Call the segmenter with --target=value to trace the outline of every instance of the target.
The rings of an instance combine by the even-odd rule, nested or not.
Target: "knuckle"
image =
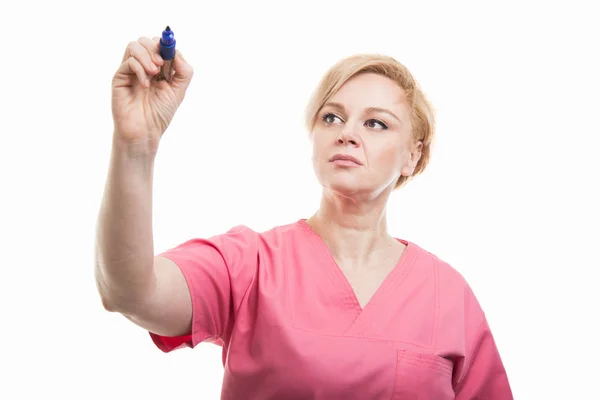
[[[131,69],[134,70],[137,68],[137,64],[138,64],[135,58],[133,57],[129,57],[127,61],[128,64]]]

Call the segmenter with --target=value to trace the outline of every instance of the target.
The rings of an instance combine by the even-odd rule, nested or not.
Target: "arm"
[[[161,332],[174,334],[189,331],[191,317],[191,308],[188,290],[179,270],[170,262],[154,258],[152,230],[152,179],[155,157],[160,139],[167,128],[184,98],[194,71],[178,51],[174,63],[174,74],[169,82],[154,79],[164,61],[160,56],[158,40],[142,37],[137,41],[129,42],[121,63],[112,80],[112,110],[114,126],[112,148],[109,169],[97,225],[95,253],[95,276],[102,303],[107,310],[119,312],[138,324]]]
[[[484,318],[478,329],[474,340],[470,344],[470,350],[466,358],[464,367],[462,369],[462,374],[455,389],[456,396],[456,400],[471,400],[478,399],[501,400],[512,400],[513,397],[507,375],[487,321],[484,316]]]
[[[107,310],[123,314],[130,320],[144,328],[160,334],[173,336],[189,333],[191,325],[192,311],[189,291],[182,273],[173,262],[162,257],[154,257],[152,222],[152,184],[154,161],[154,154],[115,139],[112,150],[108,175],[98,220],[96,239],[95,273],[98,290],[104,306]]]

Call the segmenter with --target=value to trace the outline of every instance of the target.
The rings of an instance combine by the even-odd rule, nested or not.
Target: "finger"
[[[145,37],[141,37],[138,41],[149,53],[153,62],[160,67],[164,62],[160,55],[159,38],[155,37],[152,39]]]
[[[132,78],[136,79],[145,86],[148,87],[150,86],[150,79],[144,68],[138,60],[134,57],[130,57],[124,62],[121,65],[117,71],[114,79],[117,86],[131,85]]]
[[[138,41],[132,42],[128,45],[127,50],[130,57],[134,57],[144,68],[149,75],[154,75],[159,72],[159,69],[153,61],[150,52]]]
[[[181,60],[186,61],[184,57],[183,56],[183,55],[180,50],[176,49],[176,56],[180,58]]]
[[[176,56],[174,57],[173,64],[174,73],[172,79],[177,83],[184,83],[187,87],[193,75],[193,69],[189,63],[185,59],[180,51],[176,49]]]

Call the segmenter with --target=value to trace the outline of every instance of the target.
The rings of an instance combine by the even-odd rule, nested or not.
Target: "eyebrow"
[[[400,124],[404,124],[403,123],[395,114],[388,110],[384,108],[376,107],[369,107],[364,110],[368,113],[376,112],[381,113],[387,114],[396,119]],[[329,107],[337,109],[343,112],[345,112],[345,108],[342,104],[334,102],[326,102],[323,107]]]

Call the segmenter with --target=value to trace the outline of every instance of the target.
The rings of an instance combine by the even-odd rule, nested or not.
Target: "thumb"
[[[179,86],[187,87],[191,80],[194,72],[192,67],[185,59],[179,50],[176,50],[176,55],[173,61],[173,67],[174,73],[172,77],[172,83]]]

